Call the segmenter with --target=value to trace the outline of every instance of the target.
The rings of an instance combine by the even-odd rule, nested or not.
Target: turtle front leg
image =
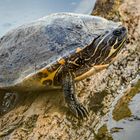
[[[62,85],[63,83],[63,88],[65,100],[68,106],[74,115],[77,117],[83,118],[88,116],[88,112],[86,108],[81,104],[79,103],[75,95],[75,86],[74,79],[71,73],[69,72],[67,72],[63,78],[63,82]]]

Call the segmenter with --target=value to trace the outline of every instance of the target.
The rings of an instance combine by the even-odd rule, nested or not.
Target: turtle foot
[[[86,108],[81,104],[77,104],[79,103],[73,105],[69,105],[71,112],[78,118],[85,119],[83,118],[88,118],[89,113],[88,112]]]

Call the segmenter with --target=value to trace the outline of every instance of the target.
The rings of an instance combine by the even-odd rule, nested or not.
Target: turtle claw
[[[81,104],[76,104],[70,107],[70,108],[73,114],[78,118],[85,119],[83,118],[88,118],[89,113],[88,112],[86,108]]]

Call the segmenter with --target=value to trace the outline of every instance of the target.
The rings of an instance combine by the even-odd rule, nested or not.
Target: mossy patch
[[[102,127],[100,127],[97,134],[95,134],[95,136],[94,140],[113,140],[112,136],[111,135],[108,131],[107,126],[105,123]]]

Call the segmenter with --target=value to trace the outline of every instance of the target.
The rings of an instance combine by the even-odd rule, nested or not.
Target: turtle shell
[[[51,65],[55,63],[64,56],[68,56],[75,52],[77,48],[83,48],[91,43],[95,38],[103,33],[108,30],[112,30],[120,25],[118,24],[100,17],[94,16],[77,14],[69,13],[57,13],[59,14],[54,14],[47,16],[29,24],[23,25],[17,28],[12,30],[5,35],[0,39],[0,89],[9,87],[17,83],[21,82],[30,75],[35,75],[37,71],[43,68]]]

